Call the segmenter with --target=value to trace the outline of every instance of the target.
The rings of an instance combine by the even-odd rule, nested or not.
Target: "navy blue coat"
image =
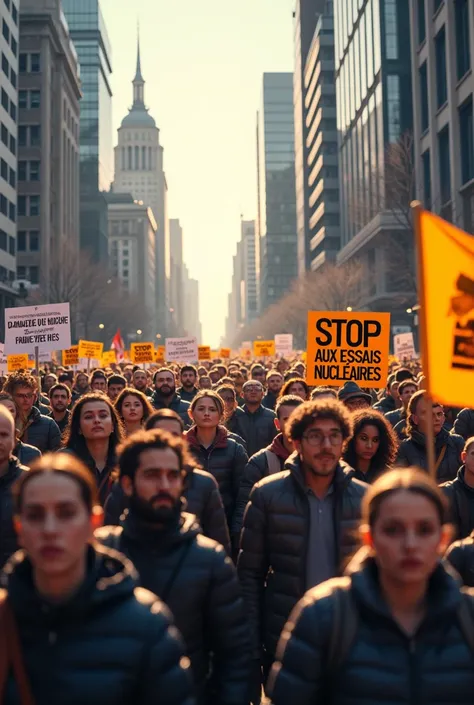
[[[48,416],[42,415],[36,407],[33,407],[31,411],[25,428],[21,434],[20,438],[22,442],[35,446],[43,453],[50,451],[56,451],[61,446],[61,433],[55,421]]]
[[[16,533],[14,529],[13,520],[14,509],[13,507],[12,486],[28,468],[20,464],[19,460],[15,456],[10,460],[8,469],[6,473],[0,477],[0,570],[8,559],[18,548]]]

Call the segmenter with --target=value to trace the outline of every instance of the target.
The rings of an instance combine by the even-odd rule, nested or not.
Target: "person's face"
[[[80,411],[80,431],[86,440],[100,440],[109,438],[113,431],[113,422],[110,408],[106,402],[98,401],[91,401],[84,404]]]
[[[421,433],[426,434],[428,423],[428,406],[425,399],[419,399],[416,408],[416,413],[413,414],[413,421]],[[433,407],[432,411],[433,419],[433,428],[435,436],[440,433],[445,421],[445,416],[443,408],[438,405]]]
[[[251,376],[253,380],[259,381],[262,385],[265,381],[265,370],[262,368],[257,368],[252,371]]]
[[[133,395],[127,395],[124,399],[122,405],[122,416],[125,423],[136,423],[141,421],[143,417],[143,407],[141,402],[138,398]]]
[[[398,397],[398,392],[399,382],[394,381],[390,386],[388,390],[390,396],[391,396],[395,399],[399,398]]]
[[[13,396],[16,404],[19,410],[22,414],[26,416],[30,413],[34,403],[36,399],[36,391],[26,386],[17,386],[14,391]]]
[[[176,420],[172,418],[164,418],[156,421],[153,426],[153,429],[160,429],[168,432],[175,437],[182,437],[182,429],[180,423]]]
[[[164,396],[170,396],[174,395],[175,391],[175,380],[174,375],[170,372],[162,372],[157,375],[155,382],[155,389],[159,392]]]
[[[243,390],[243,398],[245,403],[254,405],[261,404],[263,398],[264,392],[262,385],[261,385],[256,380],[254,384],[248,383]]]
[[[17,410],[14,402],[7,399],[0,401],[0,405],[4,406],[12,415],[13,419],[16,420]]]
[[[220,378],[220,374],[219,371],[215,370],[211,370],[209,373],[209,377],[213,385],[217,383],[218,382]]]
[[[16,525],[20,545],[26,550],[36,572],[52,578],[74,573],[78,565],[84,561],[86,547],[93,537],[93,531],[100,523],[101,514],[99,510],[91,517],[81,495],[80,487],[77,482],[66,475],[59,473],[45,473],[30,480],[24,490],[22,509]]]
[[[200,378],[199,385],[200,389],[211,389],[212,385],[211,380],[209,376],[204,376]]]
[[[268,390],[275,394],[278,394],[282,387],[284,382],[283,377],[279,374],[272,374],[267,380],[267,384]]]
[[[241,389],[242,386],[244,382],[244,378],[241,372],[237,370],[233,371],[232,371],[229,375],[233,382],[236,388],[237,389]]]
[[[133,368],[131,367],[126,367],[123,372],[123,375],[126,379],[128,384],[130,384],[132,380],[133,376]]]
[[[405,490],[399,490],[388,496],[381,505],[373,527],[367,538],[375,553],[375,558],[381,574],[393,581],[405,585],[423,582],[432,574],[442,553],[446,547],[449,540],[449,533],[442,528],[437,510],[433,502],[421,495]]]
[[[112,402],[114,402],[117,398],[123,389],[125,388],[123,384],[110,384],[108,387],[108,395]]]
[[[69,404],[70,400],[69,396],[66,391],[62,390],[55,390],[51,396],[50,400],[52,409],[57,412],[60,413],[64,412],[67,408]]]
[[[279,407],[278,413],[278,417],[275,421],[275,426],[283,435],[287,440],[286,429],[288,424],[288,420],[293,411],[294,411],[295,407],[291,406],[286,406],[284,405]]]
[[[6,418],[2,415],[0,415],[0,463],[4,463],[9,460],[15,445],[15,431],[13,419]]]
[[[134,505],[139,509],[141,515],[151,521],[157,522],[166,521],[174,512],[179,503],[184,487],[184,479],[178,456],[172,448],[158,449],[151,448],[141,453],[139,463],[133,483],[129,477],[122,478],[122,486],[126,494],[135,499]]]
[[[355,451],[356,457],[369,461],[373,459],[377,452],[380,445],[380,433],[376,426],[368,424],[368,425],[363,426],[355,438]]]
[[[326,477],[333,475],[342,453],[343,445],[343,435],[339,423],[331,419],[322,419],[313,422],[306,430],[301,441],[294,441],[294,445],[299,454],[304,468],[315,476]]]
[[[64,384],[72,391],[72,382],[70,378],[67,378],[61,383]]]
[[[298,396],[304,400],[306,400],[306,390],[302,383],[300,382],[293,382],[290,386],[288,390],[288,394],[294,395]]]
[[[91,389],[94,391],[104,392],[104,394],[107,390],[107,382],[105,378],[100,376],[95,378],[94,378],[92,382],[91,383]]]
[[[305,368],[303,364],[299,363],[300,364],[295,365],[294,369],[297,374],[302,377],[303,376],[305,372]]]
[[[218,393],[224,403],[226,412],[232,412],[236,408],[237,404],[234,396],[231,392],[227,391],[223,391]]]
[[[466,472],[474,476],[474,442],[469,447],[467,451],[463,451],[461,455],[462,462],[464,463]]]
[[[214,428],[220,423],[221,413],[216,400],[209,397],[204,397],[198,400],[191,413],[191,417],[198,428]]]
[[[82,374],[81,374],[77,376],[76,381],[76,385],[77,389],[83,391],[87,389],[89,385],[89,381],[87,376]]]
[[[133,376],[133,383],[136,389],[140,391],[145,391],[148,385],[148,379],[146,373],[143,371],[136,371]]]
[[[284,359],[280,359],[277,364],[277,367],[279,371],[282,375],[288,370],[290,365],[288,361]]]
[[[346,407],[352,412],[362,409],[370,408],[370,403],[363,397],[353,397],[348,399],[344,402]]]
[[[191,370],[187,370],[181,373],[181,380],[182,386],[186,389],[192,389],[196,382],[196,374]]]
[[[407,409],[409,401],[414,394],[418,389],[416,385],[406,385],[399,394],[399,396],[405,409]]]
[[[44,392],[48,392],[52,386],[56,383],[56,378],[52,375],[46,375],[44,378]]]

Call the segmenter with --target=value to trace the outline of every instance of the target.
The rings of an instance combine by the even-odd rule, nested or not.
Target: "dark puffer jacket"
[[[176,629],[171,626],[171,615],[156,596],[141,588],[135,589],[135,577],[132,564],[118,554],[102,548],[89,548],[86,579],[78,591],[65,603],[51,604],[42,599],[34,587],[30,562],[19,551],[7,565],[6,584],[9,598],[18,624],[23,656],[36,705],[154,705],[158,702],[168,705],[194,705],[190,675],[181,662],[185,649]],[[21,705],[16,683],[11,676],[1,705]]]
[[[203,534],[223,545],[227,553],[231,555],[230,537],[223,503],[216,480],[210,473],[196,468],[191,468],[186,476],[185,489],[183,496],[185,500],[185,508],[187,512],[196,516],[201,526]],[[128,500],[121,487],[120,483],[115,483],[107,501],[105,507],[104,525],[118,525],[122,514],[128,507]]]
[[[377,402],[373,406],[374,409],[382,413],[382,414],[386,414],[396,409],[396,405],[395,400],[391,395],[385,395]]]
[[[243,437],[247,445],[247,450],[249,457],[269,445],[277,434],[277,430],[274,423],[275,413],[271,410],[261,406],[252,414],[244,404],[243,408],[237,408],[227,425],[230,431]]]
[[[15,457],[10,460],[6,474],[0,475],[0,570],[10,556],[18,549],[18,545],[13,523],[14,507],[13,508],[12,486],[28,468],[20,464],[19,460]]]
[[[458,611],[462,599],[470,601],[474,611],[474,597],[463,595],[455,579],[440,565],[431,577],[428,590],[428,610],[414,638],[408,637],[394,620],[380,590],[375,564],[370,558],[357,572],[353,573],[349,584],[359,618],[355,637],[340,667],[329,678],[328,652],[334,621],[335,589],[341,589],[341,579],[324,584],[308,592],[295,609],[291,618],[291,629],[285,630],[278,647],[278,659],[273,668],[268,688],[273,705],[313,705],[327,703],[335,705],[467,705],[472,702],[474,683],[473,655],[460,626]]]
[[[441,488],[449,500],[450,506],[450,521],[456,528],[456,538],[463,539],[470,535],[474,528],[474,488],[470,487],[465,481],[465,469],[463,465],[459,470],[455,480],[442,484]]]
[[[252,491],[244,519],[238,562],[238,569],[251,622],[253,641],[253,657],[260,657],[262,638],[268,656],[274,656],[280,634],[292,609],[305,592],[310,508],[299,458],[295,453],[286,463],[286,470],[263,480],[256,485]],[[357,541],[356,532],[359,523],[362,499],[368,486],[352,478],[352,469],[341,463],[337,467],[334,482],[334,530],[338,555],[335,563],[340,566],[344,558],[353,552]]]
[[[470,437],[474,436],[474,409],[464,408],[458,414],[454,422],[453,429],[453,433],[457,434],[463,437],[465,441]]]
[[[435,459],[439,458],[443,447],[446,446],[446,450],[437,471],[437,478],[440,483],[454,479],[461,464],[461,453],[463,449],[464,443],[463,439],[459,436],[448,433],[443,427],[435,439]],[[400,444],[396,464],[403,467],[415,466],[427,471],[428,466],[425,435],[417,431],[412,431],[410,436]]]
[[[39,449],[31,445],[19,441],[14,449],[13,454],[17,457],[21,464],[28,467],[36,460],[40,458],[42,454]]]
[[[445,558],[457,572],[460,576],[464,585],[470,587],[474,587],[474,530],[469,537],[453,542],[446,553]]]
[[[385,414],[385,417],[394,429],[398,423],[404,418],[406,418],[405,410],[402,406],[401,408],[390,411]]]
[[[181,397],[176,393],[169,404],[165,404],[164,398],[155,390],[149,400],[154,408],[154,409],[159,410],[164,408],[168,408],[178,413],[186,427],[189,427],[191,422],[188,411],[190,407],[190,403],[181,399]]]
[[[236,571],[230,559],[219,544],[201,535],[192,515],[184,513],[178,517],[176,524],[165,530],[153,530],[149,525],[143,526],[131,511],[120,527],[104,527],[96,532],[96,538],[105,544],[119,549],[132,561],[140,576],[140,585],[157,593],[170,608],[185,642],[201,703],[225,705],[249,705],[246,699],[249,674],[249,629]],[[211,671],[214,678],[209,682]]]
[[[24,429],[20,435],[20,440],[25,443],[32,445],[39,449],[43,453],[59,449],[61,442],[61,433],[55,421],[48,416],[42,415],[36,407],[33,407],[31,411]]]
[[[218,484],[225,510],[229,529],[231,525],[241,479],[244,469],[248,461],[248,457],[244,449],[240,444],[229,438],[227,429],[219,425],[213,445],[206,449],[199,444],[196,427],[192,427],[185,435],[191,453],[201,467],[214,476]]]

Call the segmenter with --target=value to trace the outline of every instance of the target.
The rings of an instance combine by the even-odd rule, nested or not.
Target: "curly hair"
[[[146,421],[153,412],[153,408],[145,394],[135,388],[125,387],[120,393],[115,401],[114,405],[117,412],[121,419],[123,420],[122,409],[126,396],[132,396],[138,399],[141,403],[143,411],[142,423],[145,423]]]
[[[331,420],[339,425],[345,443],[352,437],[352,418],[350,413],[347,409],[340,401],[331,399],[324,399],[317,401],[306,401],[295,409],[290,417],[288,430],[289,436],[292,441],[300,441],[308,428],[314,423],[320,420]]]
[[[125,437],[122,422],[110,399],[105,394],[92,392],[86,394],[76,401],[72,409],[68,425],[66,429],[62,444],[62,448],[72,450],[79,458],[84,459],[88,457],[89,453],[85,439],[81,432],[80,427],[81,411],[85,404],[93,402],[100,402],[106,404],[110,410],[113,426],[113,430],[109,440],[109,455],[115,457],[118,445],[122,442]]]
[[[38,387],[36,378],[28,372],[23,371],[19,371],[9,376],[5,385],[3,391],[8,393],[13,396],[16,388],[19,387],[28,387],[33,391],[37,391]]]
[[[371,461],[370,470],[374,470],[378,473],[383,472],[393,464],[396,458],[398,447],[398,439],[391,425],[382,414],[372,409],[362,409],[352,413],[353,429],[353,435],[346,448],[343,454],[343,459],[352,467],[356,469],[358,465],[358,461],[356,453],[356,439],[366,426],[370,425],[377,428],[379,435],[379,446],[376,453]]]
[[[304,379],[300,377],[294,377],[287,380],[283,385],[279,393],[279,398],[285,396],[295,394],[290,391],[292,385],[296,383],[300,384],[304,387],[306,394],[306,400],[308,400],[310,392],[310,387]]]

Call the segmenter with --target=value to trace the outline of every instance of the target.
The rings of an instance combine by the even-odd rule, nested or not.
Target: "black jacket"
[[[250,457],[263,448],[270,444],[278,432],[274,424],[275,414],[272,410],[260,406],[255,413],[250,413],[246,406],[242,408],[238,407],[227,425],[230,431],[243,437],[246,442],[248,455]]]
[[[464,466],[459,469],[456,479],[442,484],[441,488],[449,500],[450,506],[450,521],[456,528],[456,538],[463,539],[470,535],[474,528],[474,489],[467,485],[464,478],[465,470]]]
[[[187,392],[184,388],[185,387],[181,387],[176,390],[177,393],[183,401],[191,403],[190,402],[192,401],[199,391],[199,389],[195,387],[194,386],[191,392]]]
[[[458,470],[461,464],[461,453],[463,449],[464,443],[463,439],[459,436],[448,433],[443,427],[435,439],[435,460],[439,458],[443,447],[446,447],[445,453],[437,471],[438,482],[442,483],[455,478]],[[425,439],[424,435],[418,431],[413,431],[407,439],[401,442],[398,452],[396,465],[404,467],[415,466],[427,471],[428,467]]]
[[[238,494],[241,477],[248,460],[246,452],[240,444],[229,438],[227,430],[219,425],[214,443],[207,449],[200,445],[197,436],[195,426],[184,435],[189,444],[189,450],[199,465],[208,472],[213,475],[217,482],[224,506],[229,529],[232,525],[232,519]]]
[[[464,636],[458,615],[461,599],[469,600],[474,611],[474,597],[463,595],[454,577],[439,564],[429,581],[427,613],[415,636],[411,640],[395,621],[381,593],[375,562],[369,558],[351,577],[349,585],[358,617],[355,636],[337,670],[333,671],[327,666],[328,652],[335,615],[335,589],[348,589],[340,586],[341,580],[332,581],[309,591],[293,612],[290,630],[284,632],[278,647],[278,658],[270,677],[269,690],[273,705],[313,705],[330,703],[334,705],[465,705],[472,702],[474,683],[473,654]]]
[[[457,572],[461,578],[464,585],[470,587],[474,587],[474,530],[469,537],[453,542],[446,553],[445,558]]]
[[[386,414],[396,409],[395,399],[390,395],[385,395],[377,402],[373,406],[374,409],[384,414]]]
[[[404,408],[400,406],[400,408],[390,411],[385,414],[385,417],[389,422],[394,429],[398,423],[404,418],[406,417]]]
[[[222,500],[216,480],[210,473],[196,468],[190,468],[186,477],[184,496],[186,511],[196,516],[201,526],[203,534],[223,545],[229,555],[231,555],[230,537],[227,525],[226,516]],[[120,483],[116,482],[113,487],[105,506],[104,525],[118,525],[122,514],[128,507],[127,498],[122,489]]]
[[[13,524],[14,506],[13,507],[12,488],[13,484],[18,480],[23,473],[28,471],[28,467],[23,466],[15,456],[10,461],[6,474],[0,476],[0,570],[10,556],[18,549],[17,539]]]
[[[306,559],[308,547],[308,530],[310,519],[310,509],[299,458],[294,453],[286,463],[286,470],[261,481],[253,488],[244,519],[238,561],[238,569],[251,622],[253,641],[252,645],[255,658],[259,655],[262,638],[266,651],[270,656],[274,655],[280,634],[291,611],[306,589]],[[352,468],[341,462],[337,468],[334,480],[335,501],[334,529],[338,553],[337,564],[341,566],[342,560],[354,550],[357,541],[356,530],[359,525],[361,502],[368,486],[352,478]]]
[[[37,448],[43,453],[59,449],[61,442],[61,433],[55,421],[48,416],[42,415],[36,407],[33,407],[31,411],[24,429],[20,436],[20,440]]]
[[[71,410],[67,409],[64,418],[60,421],[59,422],[55,420],[53,415],[53,411],[52,411],[47,415],[54,420],[58,427],[60,431],[60,432],[62,436],[68,425],[71,414]]]
[[[191,422],[188,412],[190,405],[188,401],[183,401],[179,395],[176,393],[169,404],[165,404],[163,397],[155,390],[149,400],[153,407],[157,410],[168,408],[176,412],[182,419],[186,427],[188,428]]]
[[[247,692],[250,667],[249,654],[249,628],[235,568],[221,545],[200,534],[194,516],[184,513],[179,516],[176,524],[165,530],[153,530],[148,524],[144,527],[131,511],[120,527],[105,527],[96,532],[96,538],[106,545],[112,545],[120,550],[132,561],[140,576],[140,584],[147,589],[151,589],[163,599],[172,611],[177,626],[183,636],[201,702],[222,705],[248,705]],[[209,676],[211,663],[213,676]]]
[[[268,390],[262,400],[262,406],[269,409],[274,411],[278,397],[278,394],[276,394]]]
[[[465,441],[472,436],[474,436],[474,409],[464,408],[458,414],[454,422],[453,429],[453,433],[457,434],[463,437]]]
[[[21,464],[28,467],[36,460],[40,458],[42,454],[39,449],[31,445],[19,441],[15,447],[13,453],[14,456],[17,457]]]
[[[135,576],[132,564],[117,553],[100,548],[89,548],[86,579],[79,589],[67,602],[56,604],[48,603],[38,594],[33,583],[31,563],[19,551],[7,566],[6,583],[9,597],[18,625],[23,656],[36,705],[141,705],[154,705],[158,702],[170,705],[194,705],[191,680],[181,661],[184,654],[184,647],[176,629],[171,627],[171,615],[156,596],[141,588],[135,589]],[[21,705],[16,683],[11,675],[1,705]]]

